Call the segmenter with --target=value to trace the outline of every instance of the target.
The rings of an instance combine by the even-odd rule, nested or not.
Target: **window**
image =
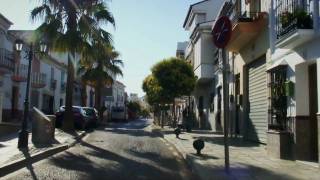
[[[269,91],[269,123],[269,129],[280,130],[287,130],[287,106],[286,85],[286,78],[287,66],[280,66],[276,68],[269,71],[269,85],[268,83]]]

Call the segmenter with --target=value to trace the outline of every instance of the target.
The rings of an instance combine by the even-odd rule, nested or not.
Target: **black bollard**
[[[201,150],[204,148],[205,144],[203,140],[202,139],[198,139],[194,141],[193,144],[194,149],[198,150],[197,151],[197,155],[201,155]]]
[[[180,128],[176,128],[174,131],[174,132],[176,136],[176,138],[179,138],[179,134],[181,134],[181,129]]]

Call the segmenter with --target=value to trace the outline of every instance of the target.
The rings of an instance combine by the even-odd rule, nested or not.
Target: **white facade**
[[[12,23],[0,14],[0,94],[0,122],[4,121],[9,122],[17,122],[21,120],[23,112],[26,87],[27,70],[29,61],[28,61],[25,50],[31,47],[26,46],[32,41],[33,35],[33,31],[13,30],[9,30],[10,26]],[[61,105],[65,105],[67,70],[67,53],[57,53],[48,51],[48,55],[40,58],[37,54],[33,59],[31,66],[31,74],[29,103],[30,111],[33,107],[37,107],[45,113],[50,114],[54,113]],[[14,51],[14,43],[16,39],[21,39],[26,43],[23,50],[20,54]],[[73,102],[81,102],[79,94],[81,89],[78,89],[78,93],[73,93],[78,97]],[[87,96],[90,97],[90,94],[91,87],[87,87]],[[87,98],[88,104],[89,104],[91,99]],[[94,95],[94,90],[91,94]]]
[[[105,106],[110,110],[114,107],[125,107],[126,95],[125,89],[125,85],[122,83],[118,81],[114,81],[114,82],[111,87],[107,88],[107,94],[105,98]]]
[[[185,30],[189,31],[190,37],[188,45],[185,51],[185,56],[187,61],[193,65],[194,72],[198,79],[197,82],[196,87],[193,93],[193,98],[191,105],[195,112],[197,117],[200,128],[215,129],[214,118],[215,115],[212,107],[214,95],[216,90],[215,85],[215,79],[219,79],[219,74],[215,74],[214,66],[217,56],[216,52],[216,48],[213,43],[211,31],[212,26],[217,17],[224,0],[207,0],[194,4],[190,6],[184,25]]]
[[[320,50],[319,52],[320,40],[319,1],[317,0],[300,2],[299,6],[304,8],[308,18],[294,24],[295,29],[290,29],[283,31],[285,24],[281,21],[277,25],[278,14],[285,10],[276,5],[282,1],[271,0],[270,5],[270,30],[269,35],[271,54],[270,60],[268,63],[268,70],[277,74],[277,68],[284,67],[287,81],[293,84],[293,94],[287,97],[287,109],[286,114],[290,130],[294,135],[293,145],[294,157],[295,159],[316,161],[320,161],[320,117],[319,119],[320,106]],[[289,10],[289,12],[294,10]]]

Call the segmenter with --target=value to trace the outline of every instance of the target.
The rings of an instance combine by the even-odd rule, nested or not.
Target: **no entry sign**
[[[219,48],[225,48],[228,43],[230,39],[232,31],[232,27],[231,22],[228,17],[224,16],[221,16],[216,22],[212,32],[213,36],[214,44]]]

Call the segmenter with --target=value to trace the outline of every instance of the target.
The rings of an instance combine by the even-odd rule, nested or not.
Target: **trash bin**
[[[34,107],[33,110],[32,129],[32,141],[33,143],[42,144],[50,144],[53,142],[54,138],[55,126],[54,124],[55,118],[54,118],[50,116],[49,117],[47,116],[42,112],[38,109]]]

